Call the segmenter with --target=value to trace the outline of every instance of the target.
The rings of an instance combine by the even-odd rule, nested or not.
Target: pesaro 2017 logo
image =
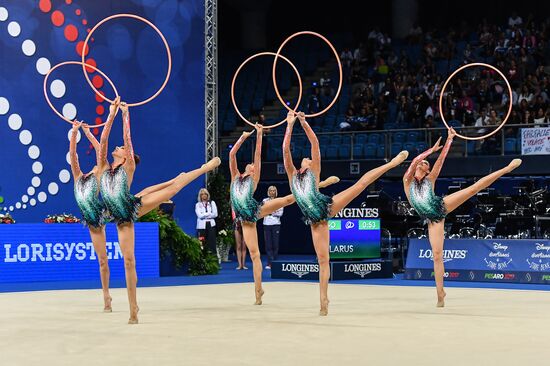
[[[282,263],[282,272],[289,272],[295,275],[299,278],[301,278],[306,275],[310,273],[319,273],[319,265],[317,264],[292,263]]]
[[[526,259],[530,269],[537,271],[546,271],[550,270],[550,245],[546,245],[541,243],[534,243],[535,248],[530,257]]]
[[[492,250],[487,257],[484,258],[485,264],[486,262],[487,267],[493,270],[502,270],[507,268],[512,261],[512,259],[508,250],[509,246],[496,242],[492,242]]]

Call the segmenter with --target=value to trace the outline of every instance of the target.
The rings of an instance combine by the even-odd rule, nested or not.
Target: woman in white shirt
[[[217,253],[216,248],[216,230],[215,228],[216,224],[214,219],[218,216],[217,207],[214,201],[210,201],[210,195],[207,189],[203,188],[199,190],[198,201],[195,206],[195,210],[197,217],[197,223],[196,228],[198,237],[203,238],[209,250],[213,253]]]
[[[263,219],[264,239],[266,251],[268,258],[268,263],[265,268],[270,270],[272,262],[277,259],[279,247],[279,237],[281,221],[281,216],[282,218],[284,208],[282,207],[277,210],[267,215]],[[268,189],[268,197],[263,200],[263,205],[264,203],[277,198],[277,188],[271,185]]]

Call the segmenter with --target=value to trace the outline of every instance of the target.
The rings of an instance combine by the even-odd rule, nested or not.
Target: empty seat
[[[364,149],[365,157],[369,159],[372,159],[377,157],[377,145],[373,143],[367,143]]]

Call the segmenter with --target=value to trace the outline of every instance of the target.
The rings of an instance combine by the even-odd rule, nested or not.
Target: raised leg
[[[486,176],[482,178],[472,185],[466,188],[452,194],[444,197],[444,202],[447,213],[449,213],[453,211],[470,198],[477,194],[480,191],[488,187],[503,175],[511,172],[521,164],[521,159],[514,159],[509,165]]]
[[[338,212],[344,208],[355,198],[360,194],[372,183],[382,176],[383,174],[402,163],[408,156],[408,151],[402,151],[388,163],[387,163],[364,174],[355,184],[343,191],[337,194],[333,198],[333,202],[331,210],[331,217],[335,216]]]
[[[324,316],[328,315],[328,283],[330,275],[329,256],[329,231],[327,221],[311,225],[312,238],[320,269],[319,277],[320,289],[320,310],[319,315]]]
[[[135,259],[134,250],[135,242],[134,223],[126,223],[117,226],[119,241],[120,246],[124,260],[126,284],[130,309],[130,316],[128,324],[138,324],[138,316],[139,308],[137,304],[137,275],[135,265]]]
[[[142,205],[138,213],[138,218],[144,215],[160,205],[163,202],[173,197],[184,187],[202,175],[215,168],[220,164],[220,158],[215,158],[202,166],[201,168],[190,171],[191,172],[182,173],[173,179],[172,183],[159,190],[140,196],[142,200]]]
[[[99,265],[101,282],[103,294],[104,304],[104,312],[112,312],[112,308],[111,304],[112,300],[109,291],[110,271],[108,263],[108,258],[106,250],[106,240],[105,227],[103,226],[100,228],[89,227],[90,234],[94,249],[97,256]]]
[[[433,255],[434,271],[437,293],[437,307],[444,307],[444,299],[446,295],[444,289],[444,269],[443,256],[444,234],[444,220],[437,223],[431,223],[428,225],[429,239]]]
[[[295,197],[291,194],[286,196],[270,200],[265,202],[261,207],[259,215],[259,218],[262,218],[274,212],[283,207],[289,206],[295,202]]]
[[[262,305],[262,297],[264,293],[262,286],[262,263],[260,257],[260,250],[259,252],[256,224],[254,223],[242,222],[243,234],[244,239],[245,243],[248,248],[253,265],[253,271],[255,288],[255,292],[256,300],[255,305]]]

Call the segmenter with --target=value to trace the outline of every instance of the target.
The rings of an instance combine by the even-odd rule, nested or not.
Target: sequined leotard
[[[114,169],[110,169],[104,172],[101,178],[101,191],[104,203],[110,214],[114,219],[117,224],[129,222],[134,222],[137,218],[138,212],[141,205],[141,198],[134,196],[129,192],[128,183],[128,178],[124,168],[120,165]]]
[[[297,203],[301,210],[304,216],[303,220],[308,225],[317,223],[328,219],[330,215],[330,211],[332,203],[332,198],[321,193],[319,191],[316,185],[316,180],[312,171],[308,169],[301,173],[297,171],[292,178],[292,191]]]
[[[251,176],[249,175],[244,177],[238,176],[235,178],[231,184],[230,192],[231,202],[237,220],[247,222],[255,223],[258,219],[261,207],[261,204],[253,198],[254,190],[254,182]]]
[[[90,174],[81,176],[76,182],[74,189],[75,198],[83,217],[82,221],[85,225],[98,228],[105,224],[105,205],[99,198],[99,189],[97,180],[94,174],[90,172]]]
[[[446,211],[443,199],[435,194],[430,180],[425,178],[421,180],[413,179],[409,189],[410,197],[410,202],[421,218],[425,219],[431,222],[438,222],[442,220],[446,217]]]

